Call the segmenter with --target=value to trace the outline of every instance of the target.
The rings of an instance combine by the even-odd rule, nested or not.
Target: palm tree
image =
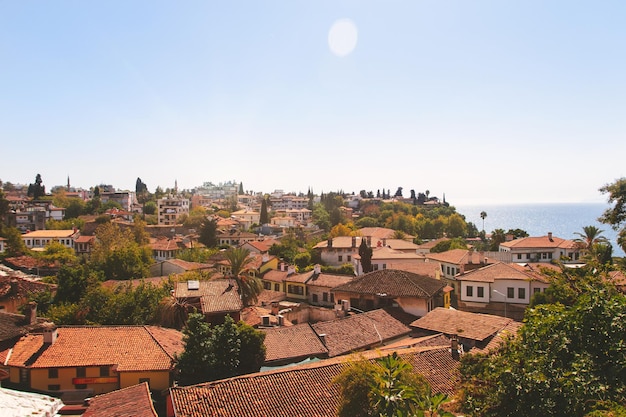
[[[573,233],[579,237],[573,240],[580,245],[582,249],[591,250],[595,244],[602,243],[607,243],[608,239],[601,234],[605,231],[600,229],[595,226],[584,226],[583,229],[583,233],[577,232]]]
[[[480,214],[481,220],[482,218],[483,225],[482,229],[484,234],[485,229],[484,225],[484,221],[487,216],[487,213],[484,211],[483,210]]]
[[[173,294],[165,298],[158,304],[156,315],[156,321],[160,326],[172,328],[179,330],[183,328],[187,321],[189,314],[195,310],[193,307],[184,300],[178,300]]]
[[[246,268],[253,260],[248,249],[242,248],[231,248],[224,252],[225,259],[229,262],[231,269],[230,274],[230,278],[236,282],[243,304],[246,306],[256,303],[258,296],[263,289],[262,283],[260,279],[256,277],[247,275],[245,272]]]

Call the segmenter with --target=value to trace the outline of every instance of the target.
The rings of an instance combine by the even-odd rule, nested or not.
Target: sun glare
[[[335,21],[331,27],[328,34],[328,42],[331,52],[337,56],[342,57],[349,55],[355,48],[358,40],[358,33],[357,28],[353,21],[347,18],[345,19],[340,19]]]

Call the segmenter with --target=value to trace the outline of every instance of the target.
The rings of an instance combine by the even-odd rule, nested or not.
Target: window
[[[322,298],[324,302],[328,302],[328,294],[327,292],[323,292],[322,297]]]
[[[50,368],[52,369],[48,369],[48,378],[53,379],[59,378],[58,377],[58,369],[56,368]]]
[[[342,262],[343,257],[341,256],[343,255],[338,255],[338,262]]]
[[[351,260],[351,255],[348,255],[347,258],[347,262],[350,262]]]
[[[111,369],[107,366],[101,366],[100,369],[100,377],[105,377],[109,376],[109,369]]]
[[[522,254],[520,253],[521,254],[517,254],[517,259],[520,260],[522,259]]]
[[[75,388],[78,389],[87,389],[87,385],[85,384],[75,384]]]
[[[533,288],[533,294],[536,294],[541,292],[541,289],[539,288]]]
[[[477,297],[480,298],[484,298],[484,287],[477,287]]]
[[[314,303],[318,302],[318,294],[312,294],[312,300]]]
[[[521,299],[525,299],[525,288],[518,288],[518,298]]]
[[[373,271],[375,271],[379,270],[379,266],[378,264],[374,264],[373,267]]]
[[[383,263],[382,268],[384,271],[387,267],[387,265],[385,264],[384,265]]]
[[[280,291],[280,284],[276,283],[275,285],[274,283],[274,291]]]
[[[264,282],[264,289],[269,290],[271,289],[271,283],[267,282]]]
[[[59,391],[60,389],[60,385],[58,384],[52,384],[48,385],[48,390],[51,391]]]
[[[472,297],[473,295],[473,286],[467,286],[466,289],[466,294],[468,297]]]
[[[76,368],[76,376],[80,378],[81,377],[86,377],[86,368],[84,367],[80,367]]]
[[[514,298],[514,294],[515,292],[513,287],[508,287],[507,290],[507,298]]]
[[[333,304],[335,302],[334,295],[332,292],[330,295],[330,300]]]

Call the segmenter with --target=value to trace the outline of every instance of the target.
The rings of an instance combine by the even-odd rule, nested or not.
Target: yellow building
[[[21,338],[13,347],[6,362],[10,373],[8,384],[19,389],[50,393],[56,397],[79,392],[87,396],[105,393],[145,382],[149,384],[151,390],[167,390],[171,385],[175,350],[182,348],[182,334],[174,330],[147,326],[113,326],[91,327],[84,326],[58,327],[52,325],[44,329],[43,334],[29,334]]]

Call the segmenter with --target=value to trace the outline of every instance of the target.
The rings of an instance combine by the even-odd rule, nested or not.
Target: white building
[[[158,221],[159,225],[173,226],[177,224],[180,216],[184,214],[189,214],[190,202],[187,198],[169,196],[158,200],[157,199]]]

